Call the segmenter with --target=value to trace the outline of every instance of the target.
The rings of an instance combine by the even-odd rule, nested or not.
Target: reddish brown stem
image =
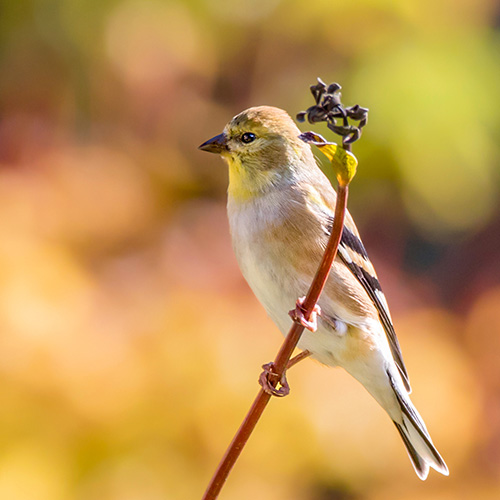
[[[216,500],[229,474],[262,414],[272,396],[261,389],[223,457],[206,490],[202,500]],[[333,262],[335,258],[342,234],[348,194],[348,185],[339,185],[335,210],[335,215],[331,234],[323,258],[303,303],[304,318],[308,320],[318,300],[327,280]],[[291,328],[276,357],[273,364],[276,375],[276,380],[280,380],[286,369],[292,354],[297,345],[304,328],[300,323],[294,323]],[[297,355],[298,360],[291,364],[292,365],[308,356]]]
[[[286,370],[288,370],[296,364],[304,359],[308,357],[313,353],[309,352],[311,351],[305,350],[292,358],[291,358],[287,364]]]

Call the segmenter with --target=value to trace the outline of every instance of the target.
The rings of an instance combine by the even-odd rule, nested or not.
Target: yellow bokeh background
[[[293,115],[313,103],[307,87],[318,77],[343,84],[343,102],[370,107],[369,123],[354,151],[360,163],[348,201],[388,298],[414,389],[413,397],[450,469],[449,479],[432,472],[425,484],[416,478],[394,426],[363,388],[343,372],[305,361],[290,371],[291,397],[272,401],[219,498],[291,500],[495,499],[500,496],[500,185],[499,165],[500,11],[495,0],[246,0],[18,0],[1,5],[0,24],[0,499],[13,500],[184,500],[200,498],[219,460],[257,392],[260,366],[273,358],[282,339],[240,276],[231,248],[225,211],[226,169],[218,157],[197,151],[197,146],[219,132],[231,117],[249,105],[276,105]],[[333,139],[325,127],[300,126]]]

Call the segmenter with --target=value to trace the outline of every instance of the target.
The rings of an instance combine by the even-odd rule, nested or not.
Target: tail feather
[[[407,435],[400,424],[394,422],[396,427],[397,428],[406,447],[407,451],[416,473],[420,479],[424,480],[428,477],[429,468],[428,464],[423,460],[413,446]]]
[[[402,423],[394,422],[402,438],[408,453],[416,472],[420,479],[425,480],[431,467],[441,474],[448,476],[449,472],[446,464],[433,444],[429,434],[422,419],[408,397],[403,396],[397,386],[393,377],[389,375],[390,381],[400,406],[402,413]]]

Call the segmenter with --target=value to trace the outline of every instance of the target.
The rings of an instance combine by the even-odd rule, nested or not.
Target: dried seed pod
[[[301,123],[305,122],[305,120],[307,113],[303,111],[301,112],[299,112],[296,116],[297,121]]]
[[[327,92],[330,94],[332,94],[341,90],[341,86],[337,83],[334,82],[328,86]]]
[[[330,129],[337,134],[343,136],[343,144],[347,146],[358,140],[361,134],[361,129],[367,124],[368,109],[357,105],[345,108],[341,102],[341,86],[337,83],[333,83],[327,86],[319,77],[316,84],[311,86],[310,89],[316,104],[306,110],[297,114],[297,121],[304,122],[306,118],[310,124],[325,121]],[[357,126],[349,124],[349,119],[359,122]],[[336,119],[342,119],[342,125],[337,125]]]

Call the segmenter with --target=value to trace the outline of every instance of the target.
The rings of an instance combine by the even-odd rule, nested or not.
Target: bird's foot
[[[290,391],[290,388],[286,378],[286,374],[284,372],[279,380],[278,375],[274,371],[274,364],[271,362],[262,366],[263,370],[259,378],[259,383],[264,391],[268,394],[279,397],[283,397],[288,395]]]
[[[305,317],[305,311],[303,305],[306,297],[302,297],[297,300],[295,309],[289,310],[289,315],[293,320],[312,332],[316,331],[318,326],[317,323],[317,317],[321,314],[321,310],[320,306],[316,304],[313,309],[308,320]]]

